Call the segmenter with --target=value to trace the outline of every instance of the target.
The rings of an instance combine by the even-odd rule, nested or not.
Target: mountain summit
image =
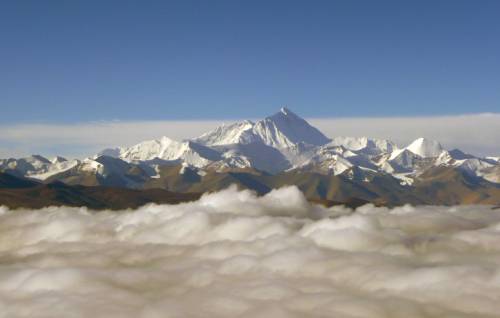
[[[436,157],[440,155],[443,149],[439,142],[431,140],[424,138],[419,138],[414,141],[408,146],[405,148],[415,154],[420,156],[424,158],[432,157]]]
[[[319,146],[327,143],[331,140],[324,135],[319,130],[312,126],[306,121],[285,107],[275,114],[257,122],[253,129],[254,133],[260,137],[264,143],[270,146],[278,148],[288,148],[300,143],[302,143]]]
[[[330,140],[317,129],[309,124],[307,121],[297,115],[284,106],[280,111],[255,123],[247,120],[229,125],[223,125],[193,140],[208,146],[216,146],[234,144],[247,144],[256,142],[260,142],[271,147],[283,149],[293,147],[300,143],[318,146],[328,143]]]

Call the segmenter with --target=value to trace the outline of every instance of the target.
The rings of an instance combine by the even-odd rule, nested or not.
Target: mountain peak
[[[25,157],[26,161],[31,162],[37,161],[45,163],[50,163],[50,160],[49,160],[41,155],[35,154],[30,156],[26,158]]]
[[[293,112],[292,112],[285,106],[280,108],[280,112],[284,114],[285,115],[289,115],[291,112],[293,115]]]
[[[51,160],[50,160],[52,164],[54,164],[69,161],[65,158],[60,156],[56,156]]]
[[[159,141],[161,144],[168,145],[172,143],[178,143],[178,142],[166,136],[162,136],[159,140]]]
[[[247,144],[255,142],[262,142],[269,146],[277,148],[289,148],[301,142],[313,145],[322,145],[331,141],[319,131],[286,107],[282,107],[280,111],[255,123],[251,121],[247,120],[217,127],[217,128],[193,140],[207,146],[213,146],[233,144]]]
[[[437,157],[443,150],[443,148],[439,142],[421,137],[417,139],[407,146],[406,149],[424,158],[433,157]]]
[[[278,148],[287,148],[301,142],[313,145],[322,145],[328,143],[330,140],[317,129],[309,124],[308,122],[285,107],[283,107],[275,114],[257,122],[252,131],[261,138],[264,143],[270,146]]]
[[[280,108],[279,112],[278,112],[273,115],[266,117],[266,119],[289,118],[297,120],[304,121],[304,119],[303,119],[288,108],[285,106]]]

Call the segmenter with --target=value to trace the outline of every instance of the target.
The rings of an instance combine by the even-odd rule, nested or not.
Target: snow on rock
[[[79,168],[82,171],[100,174],[103,174],[104,170],[104,165],[101,163],[97,161],[90,158],[85,158],[82,162]]]
[[[313,145],[323,145],[331,141],[317,129],[312,126],[306,121],[295,114],[288,109],[284,107],[277,113],[271,116],[257,122],[252,131],[261,138],[264,143],[270,146],[278,148],[286,148],[291,147],[301,142]]]
[[[487,161],[476,158],[472,159],[467,159],[459,161],[455,164],[458,168],[468,173],[468,174],[480,177],[487,177],[484,179],[494,182],[498,182],[496,175],[491,174],[489,170],[495,166]]]
[[[199,137],[194,139],[194,141],[204,145],[211,146],[223,145],[236,144],[245,144],[257,141],[258,137],[252,131],[255,124],[252,121],[247,120],[239,122],[229,125],[224,125],[224,124],[209,132],[204,134]]]
[[[33,155],[29,157],[16,159],[13,158],[0,160],[0,170],[10,171],[24,176],[36,179],[43,180],[53,175],[70,169],[79,163],[78,159],[69,161],[61,157],[56,157],[51,160],[39,155]]]
[[[219,154],[214,150],[192,141],[185,141],[179,142],[164,136],[161,139],[146,141],[133,146],[122,151],[120,158],[128,162],[147,161],[158,159],[169,161],[174,161],[181,160],[192,166],[199,167],[205,166],[211,162],[220,159]]]
[[[443,149],[439,142],[431,140],[424,138],[418,138],[405,148],[415,154],[419,155],[421,157],[426,158],[433,157],[437,157],[442,153]]]
[[[334,175],[338,175],[353,167],[352,163],[351,163],[346,159],[341,156],[337,155],[333,157],[332,157],[330,161],[326,161],[322,164],[330,170],[333,174]]]
[[[235,144],[245,144],[257,142],[261,142],[269,146],[277,148],[288,148],[296,146],[299,142],[314,145],[322,145],[328,143],[329,139],[318,130],[301,118],[286,108],[282,108],[279,112],[255,123],[247,120],[229,125],[223,125],[193,140],[202,144],[211,146]]]
[[[488,160],[490,160],[495,162],[500,163],[500,156],[496,157],[494,156],[490,156],[485,158]]]
[[[179,171],[179,174],[184,174],[189,167],[189,164],[188,164],[184,162],[183,162]]]
[[[261,142],[253,142],[255,143],[243,144],[235,144],[215,147],[216,150],[221,153],[227,166],[230,167],[241,168],[250,167],[265,171],[272,173],[277,173],[291,167],[290,163],[284,155],[280,151]]]
[[[59,156],[55,156],[54,158],[49,161],[53,164],[55,164],[60,163],[68,161],[66,158]]]
[[[46,166],[42,169],[37,170],[37,171],[26,174],[26,176],[36,179],[40,180],[44,180],[54,175],[61,173],[77,166],[81,161],[76,159],[72,160],[68,160],[61,158],[65,160],[60,160],[61,157],[57,157],[52,160],[52,164]]]
[[[396,166],[403,169],[411,169],[415,164],[416,160],[418,160],[418,155],[406,149],[405,149],[401,151],[398,151],[396,156],[391,156],[389,162],[391,165]]]
[[[434,165],[437,166],[444,166],[453,165],[456,161],[450,153],[451,152],[445,151],[443,151],[436,159]]]
[[[364,137],[336,137],[328,144],[334,146],[342,146],[352,151],[362,151],[368,154],[373,154],[388,153],[392,152],[398,148],[393,142],[383,139],[376,139]]]

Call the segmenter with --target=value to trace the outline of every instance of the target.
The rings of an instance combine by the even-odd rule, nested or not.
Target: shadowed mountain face
[[[380,174],[356,168],[351,168],[338,175],[326,175],[321,173],[306,171],[288,171],[273,175],[265,173],[252,169],[235,169],[219,172],[212,170],[201,176],[194,170],[177,166],[160,168],[159,177],[144,183],[144,188],[162,188],[177,192],[198,192],[217,191],[225,188],[232,184],[236,184],[240,188],[253,190],[260,194],[265,194],[273,189],[291,185],[297,186],[309,200],[326,200],[338,202],[347,202],[357,199],[382,205],[423,204],[438,204],[442,205],[465,204],[500,204],[500,185],[472,176],[461,170],[449,167],[437,167],[420,176],[419,181],[411,185],[402,185],[399,180],[387,174]],[[178,172],[183,169],[183,173]]]
[[[17,177],[7,173],[0,173],[0,189],[18,189],[29,188],[37,186],[38,184],[37,182],[26,179],[21,177]]]
[[[44,184],[17,177],[4,173],[0,173],[0,204],[15,208],[21,207],[38,208],[53,205],[84,206],[94,209],[116,209],[135,208],[148,203],[163,203],[174,204],[198,199],[201,193],[222,190],[234,184],[241,189],[250,189],[261,195],[265,194],[276,188],[293,185],[298,187],[311,202],[327,205],[343,204],[352,207],[367,203],[391,206],[407,204],[420,205],[428,205],[485,204],[500,205],[500,187],[459,170],[445,167],[438,167],[425,173],[411,186],[400,184],[398,180],[388,175],[371,174],[355,168],[335,176],[311,172],[290,171],[272,175],[251,169],[230,170],[223,172],[211,171],[201,176],[191,169],[179,165],[162,167],[159,171],[159,177],[150,179],[145,183],[143,190],[103,186],[95,178],[92,186],[70,185],[57,181],[52,183]]]
[[[41,208],[49,206],[70,206],[87,207],[93,209],[119,209],[136,208],[148,203],[171,204],[196,200],[200,197],[200,194],[194,193],[175,193],[160,189],[136,190],[132,189],[97,186],[70,186],[60,182],[44,184],[27,180],[4,173],[0,173],[0,205],[4,205],[12,208]]]
[[[140,190],[99,186],[72,186],[59,182],[44,184],[17,177],[4,173],[0,173],[0,204],[14,209],[19,208],[25,208],[36,209],[51,206],[68,206],[85,207],[95,210],[101,210],[108,209],[113,210],[134,209],[149,203],[164,204],[175,204],[197,200],[201,197],[201,192],[174,192],[156,188]],[[224,179],[217,180],[219,185],[210,184],[204,186],[209,188],[221,189],[236,183],[241,188],[253,189],[257,192],[263,194],[272,190],[267,187],[262,188],[261,184],[249,177],[250,173],[235,173]],[[340,205],[354,208],[369,202],[358,198],[351,198],[345,201],[337,201],[322,199],[310,199],[311,202],[327,206]],[[196,180],[188,180],[194,182]]]

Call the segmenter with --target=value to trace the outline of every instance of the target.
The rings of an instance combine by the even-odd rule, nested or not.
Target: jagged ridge
[[[435,168],[444,167],[459,170],[466,175],[483,180],[489,184],[498,184],[500,180],[500,163],[496,157],[481,158],[456,150],[446,151],[439,142],[420,137],[402,149],[391,141],[361,137],[335,137],[331,140],[287,108],[282,108],[279,112],[256,122],[248,120],[218,127],[192,140],[176,141],[166,137],[140,143],[131,147],[121,147],[103,150],[99,155],[83,160],[67,160],[59,156],[51,160],[37,155],[26,158],[0,160],[0,169],[15,175],[49,182],[59,180],[69,184],[102,185],[135,188],[173,186],[170,182],[165,183],[165,171],[174,167],[175,172],[170,171],[167,177],[177,182],[174,188],[182,190],[189,187],[178,186],[188,181],[204,182],[199,190],[215,190],[215,184],[227,185],[247,179],[237,179],[235,173],[252,171],[279,176],[285,173],[311,173],[327,176],[340,176],[363,183],[373,183],[374,176],[379,176],[403,186],[408,186],[420,181],[423,175]],[[330,185],[320,183],[315,185],[328,194]],[[268,189],[273,183],[256,187],[256,189]],[[207,175],[213,177],[213,188],[206,179]]]

